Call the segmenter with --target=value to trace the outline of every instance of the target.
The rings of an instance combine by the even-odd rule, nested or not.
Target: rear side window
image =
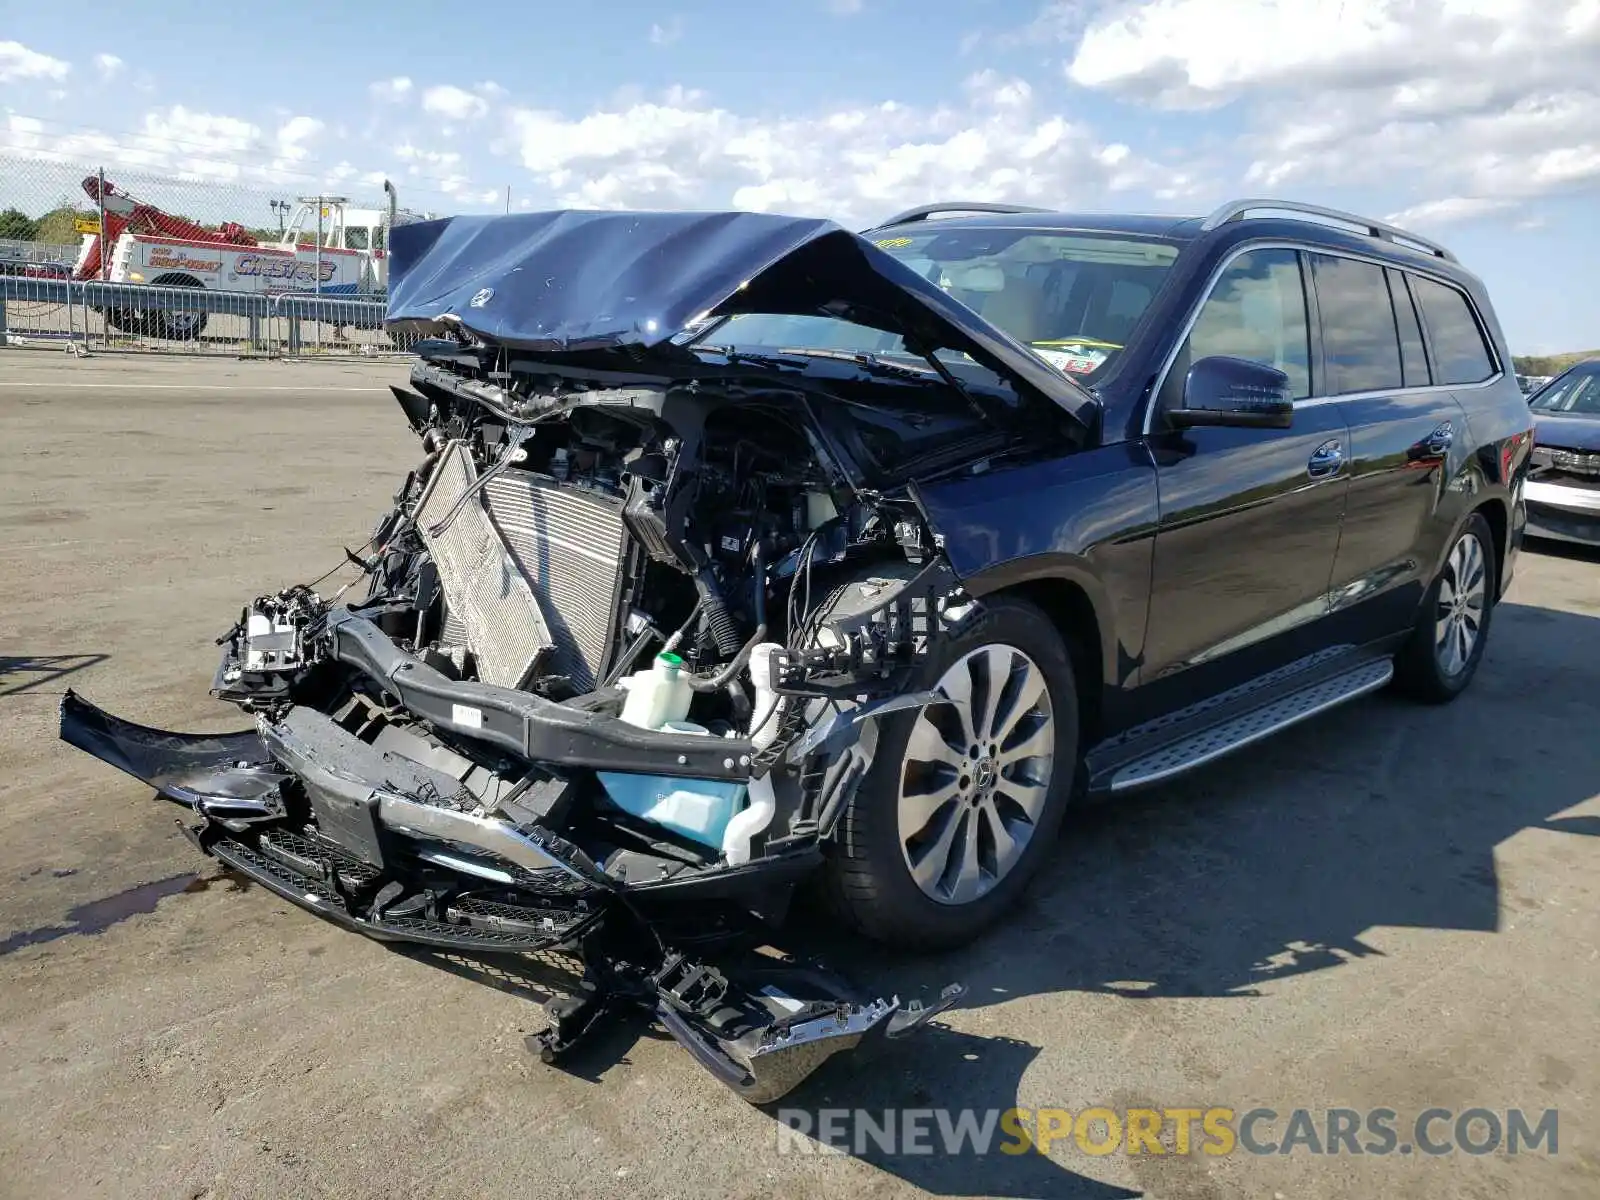
[[[1327,384],[1322,393],[1331,395],[1399,389],[1403,384],[1401,348],[1384,268],[1368,262],[1318,254],[1310,254],[1319,310]]]
[[[1431,380],[1424,343],[1416,311],[1403,273],[1388,269],[1387,274],[1401,349],[1403,383],[1408,387],[1424,386],[1430,384]]]
[[[1262,362],[1288,374],[1294,399],[1310,396],[1309,331],[1305,293],[1297,251],[1286,249],[1262,249],[1245,252],[1234,259],[1220,277],[1201,309],[1172,375],[1181,380],[1193,363],[1210,356],[1227,355]]]
[[[1463,385],[1483,382],[1495,374],[1494,360],[1467,298],[1459,290],[1421,276],[1411,276],[1411,282],[1431,343],[1438,384]]]

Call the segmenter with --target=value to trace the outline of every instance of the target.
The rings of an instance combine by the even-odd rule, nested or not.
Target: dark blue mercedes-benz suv
[[[1476,673],[1521,540],[1533,422],[1485,288],[1443,247],[1375,220],[1281,201],[1241,201],[1198,219],[1070,214],[985,204],[928,205],[860,234],[826,221],[744,213],[553,213],[428,221],[393,230],[389,327],[423,339],[398,407],[421,441],[418,458],[365,546],[350,555],[356,599],[300,585],[252,601],[228,633],[212,690],[255,720],[233,737],[179,735],[130,723],[67,694],[61,736],[191,807],[197,846],[295,903],[368,936],[466,951],[578,950],[590,974],[583,994],[557,1007],[538,1045],[555,1060],[617,1002],[643,1004],[713,1072],[751,1100],[776,1097],[829,1054],[877,1034],[905,1034],[935,1010],[860,999],[823,975],[738,960],[809,878],[844,922],[897,946],[946,946],[974,936],[1014,902],[1080,801],[1163,781],[1386,684],[1428,703],[1453,700]]]

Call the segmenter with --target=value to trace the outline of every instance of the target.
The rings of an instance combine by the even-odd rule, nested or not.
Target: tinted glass
[[[1494,373],[1493,359],[1466,297],[1455,289],[1427,278],[1412,275],[1411,284],[1430,337],[1438,383],[1459,385],[1483,382]]]
[[[1115,360],[1176,259],[1178,247],[1164,241],[1121,235],[1085,233],[1060,234],[1028,229],[968,228],[940,229],[936,220],[927,232],[880,236],[875,244],[1062,371],[1080,378],[1100,374]],[[704,345],[770,349],[868,352],[883,355],[907,355],[900,337],[828,317],[756,313],[743,315],[713,326],[700,337]],[[953,365],[966,356],[944,351],[940,356]]]
[[[1352,259],[1313,254],[1311,258],[1320,315],[1327,386],[1321,390],[1326,394],[1392,390],[1402,386],[1401,356],[1393,309],[1383,267]]]
[[[1591,415],[1600,415],[1600,363],[1576,368],[1549,384],[1530,399],[1530,407],[1537,411]]]
[[[1287,373],[1294,398],[1310,396],[1309,339],[1306,301],[1297,252],[1286,249],[1265,249],[1246,252],[1235,259],[1220,277],[1201,310],[1179,361],[1183,371],[1202,358],[1218,355],[1246,358],[1273,366]]]
[[[1431,381],[1424,344],[1418,318],[1402,272],[1386,271],[1388,277],[1400,342],[1403,382],[1408,387],[1428,385]]]

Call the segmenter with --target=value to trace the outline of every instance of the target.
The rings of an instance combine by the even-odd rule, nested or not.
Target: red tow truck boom
[[[236,222],[226,222],[216,229],[210,229],[142,202],[122,191],[109,181],[102,184],[98,176],[88,176],[82,182],[82,187],[91,199],[104,205],[105,239],[97,237],[77,269],[76,278],[80,280],[97,278],[101,273],[103,246],[115,244],[124,232],[179,239],[186,242],[225,246],[257,246],[261,243]]]

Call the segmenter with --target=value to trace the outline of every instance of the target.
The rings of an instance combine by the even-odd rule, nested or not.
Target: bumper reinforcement
[[[474,682],[455,681],[398,647],[376,624],[343,608],[329,613],[327,624],[333,658],[365,674],[414,713],[436,725],[494,745],[531,761],[601,770],[729,781],[749,780],[754,750],[748,738],[708,738],[695,735],[659,733],[633,726],[611,716],[549,701],[526,692]]]

